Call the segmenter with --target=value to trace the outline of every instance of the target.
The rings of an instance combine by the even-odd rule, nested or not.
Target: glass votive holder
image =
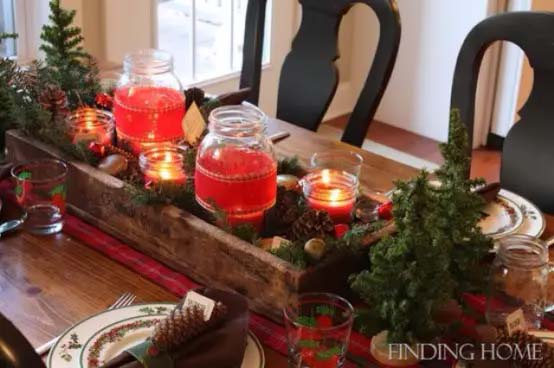
[[[363,161],[363,157],[359,154],[353,151],[337,150],[329,150],[331,151],[319,152],[312,155],[310,162],[310,169],[315,170],[330,169],[340,171],[344,171],[353,175],[358,178],[360,174]]]
[[[109,145],[113,143],[114,133],[114,119],[112,113],[103,110],[85,107],[72,112],[67,119],[67,131],[73,143],[76,144],[80,142],[88,142],[92,141],[104,145]]]
[[[63,161],[52,159],[41,159],[23,163],[12,168],[11,174],[15,184],[15,192],[17,201],[22,208],[26,211],[27,215],[24,226],[26,230],[34,234],[43,235],[53,234],[62,230],[63,226],[63,216],[65,212],[66,202],[66,181],[68,170],[67,166]]]
[[[358,180],[356,176],[344,171],[329,169],[313,171],[300,180],[300,184],[302,188],[304,196],[309,207],[315,210],[319,210],[327,212],[336,224],[347,224],[351,222],[357,194],[358,184]]]
[[[141,153],[139,157],[139,165],[145,179],[145,182],[149,182],[157,184],[165,184],[169,183],[178,184],[182,184],[186,182],[186,169],[185,171],[186,148],[177,145],[169,144],[165,144],[158,147],[151,148]]]
[[[354,310],[351,304],[345,299],[337,295],[325,293],[306,293],[300,295],[294,300],[289,302],[284,311],[284,316],[288,345],[289,367],[344,367],[345,359],[348,348],[352,327]]]
[[[554,268],[549,260],[548,248],[544,242],[538,239],[525,235],[511,235],[500,240],[496,256],[492,266],[486,312],[487,322],[497,327],[502,327],[506,326],[508,316],[521,310],[527,330],[540,328],[544,312],[547,307],[547,281]]]

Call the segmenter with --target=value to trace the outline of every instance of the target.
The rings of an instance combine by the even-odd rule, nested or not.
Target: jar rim
[[[264,131],[267,118],[266,114],[260,109],[250,104],[244,105],[232,105],[220,107],[213,110],[210,114],[209,119],[210,125],[209,130],[222,135],[231,136],[237,138],[254,136]]]
[[[124,58],[123,65],[124,71],[128,73],[139,74],[161,74],[171,72],[173,71],[173,57],[171,53],[157,49],[142,49],[137,51],[126,54]]]
[[[76,128],[75,124],[86,120],[87,116],[92,118],[88,120],[88,125],[91,127],[100,127],[105,126],[112,127],[114,124],[114,118],[112,113],[108,111],[104,110],[87,107],[85,107],[77,110],[70,114],[66,119],[66,123],[69,129]]]
[[[517,234],[505,237],[499,241],[498,256],[501,261],[506,264],[511,266],[532,267],[541,267],[548,263],[548,249],[546,245],[542,240],[523,234]]]

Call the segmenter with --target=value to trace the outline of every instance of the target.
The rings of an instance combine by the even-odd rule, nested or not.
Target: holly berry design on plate
[[[60,211],[62,214],[65,213],[66,203],[66,188],[64,184],[59,184],[50,191],[51,199],[52,204],[56,206]]]
[[[18,181],[17,179],[17,184],[15,188],[15,194],[17,202],[22,206],[32,188],[32,183],[28,180],[31,179],[32,174],[27,171],[23,171],[17,175]]]

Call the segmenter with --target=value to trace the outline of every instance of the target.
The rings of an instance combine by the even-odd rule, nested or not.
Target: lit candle
[[[327,212],[335,224],[350,223],[352,219],[352,213],[355,205],[358,182],[355,176],[343,171],[325,169],[313,172],[304,177],[301,182],[307,203],[310,208]]]
[[[162,183],[160,182],[181,184],[186,181],[186,175],[184,165],[185,155],[185,151],[181,146],[167,144],[160,147],[150,149],[142,153],[139,158],[139,163],[141,170],[145,177],[145,182]]]
[[[81,108],[72,113],[67,119],[67,129],[71,139],[74,144],[85,141],[92,141],[104,145],[109,145],[113,143],[114,129],[114,122],[113,115],[108,111],[91,108],[85,107],[87,108]]]

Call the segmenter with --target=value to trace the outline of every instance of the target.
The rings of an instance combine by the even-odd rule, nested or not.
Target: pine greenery
[[[477,225],[484,201],[470,190],[483,181],[467,179],[470,161],[466,153],[469,149],[468,135],[457,110],[453,110],[450,117],[449,142],[440,146],[446,163],[436,172],[436,177],[442,184],[438,187],[430,182],[428,174],[424,170],[413,180],[396,183],[398,189],[393,196],[393,213],[398,231],[395,236],[385,238],[370,249],[371,269],[351,277],[351,286],[371,307],[364,315],[367,323],[362,323],[362,332],[373,333],[371,324],[388,329],[390,342],[411,343],[428,341],[440,334],[442,328],[433,319],[434,313],[443,306],[446,301],[453,298],[460,300],[462,291],[480,291],[487,279],[486,267],[479,267],[492,245],[491,240],[484,236]]]
[[[45,54],[46,68],[51,76],[68,95],[70,106],[73,109],[80,105],[93,105],[95,96],[101,89],[97,78],[98,70],[91,56],[82,47],[83,38],[80,28],[72,25],[76,12],[63,9],[60,5],[60,0],[50,0],[50,8],[49,23],[43,27],[41,35],[42,44],[40,48]]]

